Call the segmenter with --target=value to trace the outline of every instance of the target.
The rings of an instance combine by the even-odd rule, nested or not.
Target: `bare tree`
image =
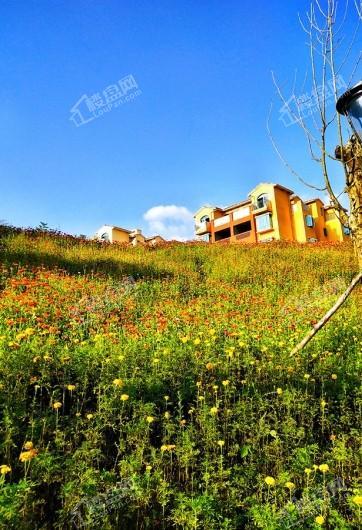
[[[354,0],[355,2],[355,4],[359,18],[362,19],[362,0]]]
[[[293,350],[292,355],[300,351],[323,326],[339,308],[362,278],[362,144],[358,135],[352,135],[346,144],[344,139],[352,134],[348,127],[348,123],[342,115],[336,111],[336,104],[341,94],[352,83],[362,59],[362,51],[358,47],[358,38],[362,16],[362,0],[354,0],[355,7],[346,0],[343,11],[340,11],[337,0],[311,0],[308,12],[304,17],[298,15],[301,27],[306,36],[309,54],[309,71],[299,89],[299,94],[296,93],[297,81],[295,77],[291,96],[287,97],[273,72],[272,77],[277,94],[290,121],[298,125],[305,138],[307,149],[312,160],[319,166],[321,185],[311,184],[295,170],[285,157],[272,134],[270,127],[270,114],[267,123],[269,135],[276,152],[288,169],[306,185],[328,194],[331,203],[342,225],[350,229],[358,265],[358,273],[336,303]],[[338,168],[339,161],[344,174],[344,181],[342,189],[337,191],[332,184],[332,177]],[[309,79],[312,89],[310,93],[300,95]],[[342,75],[348,64],[351,65],[349,78],[347,82]],[[349,209],[344,205],[343,194],[349,197]],[[345,37],[348,27],[349,40]],[[351,29],[351,17],[355,21]],[[339,147],[334,149],[337,142]]]

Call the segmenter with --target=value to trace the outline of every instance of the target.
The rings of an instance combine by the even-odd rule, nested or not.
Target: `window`
[[[200,223],[205,223],[210,221],[210,219],[208,215],[204,215],[204,216],[200,218]]]
[[[105,232],[104,234],[103,232],[100,238],[101,240],[105,241],[109,241],[110,239],[109,234]]]
[[[200,235],[200,240],[202,241],[209,242],[210,240],[210,234],[205,234],[201,236]]]
[[[258,232],[272,228],[272,217],[270,213],[260,215],[256,217],[256,227]]]
[[[256,203],[257,208],[262,208],[267,205],[268,197],[269,196],[265,193],[263,194],[261,194],[257,199],[257,205]]]
[[[311,227],[311,229],[314,225],[314,221],[312,215],[308,215],[305,217],[306,225],[307,227]]]

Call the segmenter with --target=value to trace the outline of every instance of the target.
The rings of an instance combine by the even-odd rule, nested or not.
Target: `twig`
[[[354,289],[362,279],[362,271],[355,276],[351,282],[348,287],[344,292],[338,299],[331,309],[320,319],[318,323],[313,326],[313,329],[308,332],[303,339],[293,350],[290,354],[290,356],[293,356],[304,348],[309,342],[316,334],[329,320],[334,314],[342,305],[346,301],[348,297]]]

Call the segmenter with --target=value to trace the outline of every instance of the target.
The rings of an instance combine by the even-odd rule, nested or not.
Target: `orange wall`
[[[276,206],[277,210],[278,223],[279,227],[280,238],[286,240],[294,240],[292,219],[290,199],[290,194],[287,192],[276,187],[274,189]]]

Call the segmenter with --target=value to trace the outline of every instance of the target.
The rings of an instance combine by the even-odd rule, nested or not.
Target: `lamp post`
[[[346,116],[353,132],[352,136],[345,145],[337,146],[335,150],[335,157],[344,164],[346,171],[346,188],[345,190],[348,194],[350,202],[350,213],[348,217],[348,222],[351,232],[358,263],[359,271],[346,290],[340,297],[335,304],[322,318],[293,350],[290,355],[294,355],[300,351],[326,323],[341,306],[345,301],[353,290],[362,281],[362,80],[360,82],[340,96],[336,104],[336,108],[339,114]]]
[[[351,137],[345,145],[337,146],[335,152],[335,156],[344,164],[346,171],[346,191],[348,194],[350,202],[349,227],[350,228],[358,261],[360,273],[362,272],[362,80],[353,87],[340,96],[336,105],[337,112],[346,117],[352,129],[353,133]]]

